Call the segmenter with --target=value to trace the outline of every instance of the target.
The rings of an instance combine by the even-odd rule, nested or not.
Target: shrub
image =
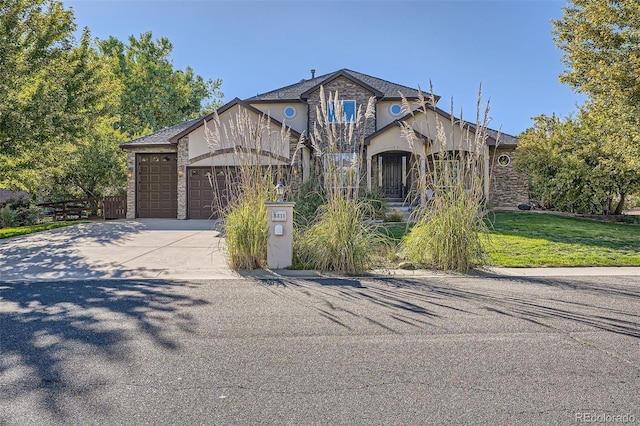
[[[401,243],[401,252],[408,260],[446,271],[451,270],[466,273],[471,266],[482,261],[486,255],[478,233],[485,229],[484,217],[487,211],[484,205],[483,183],[485,176],[485,154],[489,105],[481,116],[479,93],[478,98],[478,107],[475,126],[453,116],[453,106],[448,120],[443,120],[435,110],[435,98],[427,99],[420,93],[417,111],[434,110],[434,129],[422,129],[424,134],[436,135],[425,168],[418,171],[419,176],[417,187],[422,207],[413,212],[414,227]],[[402,122],[402,134],[417,155],[420,151],[415,129],[409,124]],[[403,99],[403,108],[409,113],[413,113],[408,101]],[[431,200],[427,200],[427,193],[432,195]]]
[[[27,226],[37,223],[43,216],[42,210],[31,201],[27,199],[10,199],[0,205],[0,228]]]
[[[440,192],[434,201],[419,214],[417,221],[411,231],[402,241],[402,254],[413,261],[439,269],[466,273],[472,265],[481,263],[485,257],[485,251],[481,243],[479,231],[485,228],[484,215],[480,200],[476,199],[473,194],[465,191],[462,185],[458,185]]]
[[[385,215],[385,221],[388,222],[401,222],[405,219],[403,215],[400,211],[394,210]]]
[[[299,229],[306,228],[314,219],[318,211],[319,207],[323,205],[325,201],[319,182],[314,179],[310,179],[301,185],[292,201],[296,203],[294,210],[294,220],[295,226]]]
[[[370,213],[367,204],[338,197],[332,197],[327,204],[321,207],[318,216],[317,221],[304,231],[304,233],[294,246],[298,262],[306,268],[350,274],[362,273],[370,266],[373,253],[375,249],[382,241],[381,236],[370,226],[365,223],[365,216]]]
[[[224,228],[226,248],[230,266],[234,269],[251,269],[264,267],[266,263],[266,254],[268,238],[267,214],[265,202],[276,201],[275,183],[285,179],[285,173],[288,167],[262,154],[266,151],[282,152],[289,149],[290,133],[284,125],[281,132],[272,132],[269,116],[254,117],[242,109],[233,119],[223,123],[217,115],[205,127],[205,136],[212,152],[231,148],[238,164],[235,168],[228,167],[224,174],[226,180],[225,191],[219,191],[217,179],[212,179],[211,184],[215,195],[213,208],[220,215]]]

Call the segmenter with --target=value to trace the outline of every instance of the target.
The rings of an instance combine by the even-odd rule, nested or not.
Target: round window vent
[[[401,104],[395,103],[389,106],[389,111],[392,116],[397,116],[401,115],[402,111],[402,107]]]
[[[511,161],[511,159],[509,155],[507,154],[502,154],[498,157],[497,161],[499,165],[505,167],[509,165]]]
[[[288,106],[284,108],[284,116],[287,118],[294,118],[296,115],[296,109],[292,106]]]

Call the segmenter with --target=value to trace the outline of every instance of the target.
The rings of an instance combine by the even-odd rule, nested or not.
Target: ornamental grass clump
[[[403,238],[401,245],[401,252],[410,260],[427,266],[446,271],[468,272],[469,268],[483,262],[485,254],[480,232],[485,226],[482,220],[484,214],[481,201],[476,199],[465,191],[462,185],[457,185],[439,192],[438,197],[420,213],[416,215],[416,222],[410,233]]]
[[[488,103],[482,116],[480,113],[480,93],[478,99],[476,122],[474,126],[463,120],[454,118],[452,106],[448,119],[442,118],[442,113],[436,110],[434,96],[429,99],[420,94],[417,107],[412,108],[407,100],[403,98],[403,107],[409,112],[426,112],[431,109],[435,118],[431,124],[427,120],[425,126],[431,125],[436,128],[420,129],[422,134],[435,135],[429,155],[419,149],[415,126],[410,121],[402,123],[402,134],[416,154],[428,157],[419,173],[417,192],[421,198],[421,208],[415,210],[412,219],[415,223],[410,233],[402,239],[400,249],[401,255],[410,261],[440,270],[466,273],[473,266],[483,262],[486,255],[481,239],[487,229],[484,219],[487,212],[484,195],[484,190],[489,180],[489,162],[486,144],[488,115]]]
[[[316,167],[322,179],[320,190],[325,203],[317,209],[316,213],[307,226],[299,226],[297,230],[299,236],[294,243],[294,252],[298,263],[304,268],[331,271],[347,274],[356,274],[364,272],[370,266],[375,250],[384,240],[374,227],[366,222],[366,218],[373,216],[373,210],[366,197],[361,197],[362,155],[364,147],[364,133],[367,121],[374,118],[375,99],[370,99],[364,112],[361,105],[351,118],[343,109],[343,103],[337,92],[325,95],[324,87],[320,87],[320,105],[316,109],[317,121],[310,135],[310,139],[315,156]]]
[[[233,118],[223,122],[217,114],[205,126],[205,136],[211,153],[215,156],[227,156],[226,164],[237,164],[234,166],[212,167],[209,181],[214,192],[212,212],[218,215],[221,220],[224,231],[226,252],[230,266],[237,270],[251,270],[266,266],[268,236],[267,215],[265,203],[275,201],[277,197],[275,186],[278,182],[286,181],[291,165],[284,163],[282,159],[273,159],[274,153],[279,153],[282,157],[289,152],[290,130],[283,125],[279,132],[272,128],[269,116],[252,114],[242,109]]]
[[[368,269],[371,263],[372,250],[381,239],[372,232],[372,228],[365,223],[366,205],[355,201],[337,197],[331,199],[320,208],[315,222],[305,230],[297,247],[298,261],[306,268],[350,274],[360,273]]]
[[[273,200],[271,191],[267,190],[267,184],[249,187],[245,187],[243,192],[223,209],[223,217],[225,236],[225,244],[230,265],[235,270],[250,270],[263,267],[266,262],[266,250],[268,238],[267,215],[265,202]]]

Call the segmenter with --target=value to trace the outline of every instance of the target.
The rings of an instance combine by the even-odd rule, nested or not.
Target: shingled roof
[[[401,94],[410,99],[417,98],[419,91],[416,89],[394,83],[372,76],[347,69],[342,69],[337,71],[323,75],[307,80],[302,80],[298,83],[254,96],[245,100],[245,102],[284,101],[300,100],[304,94],[342,74],[350,77],[361,82],[377,91],[380,99],[399,99]],[[439,99],[438,95],[435,100]]]
[[[387,81],[376,77],[350,70],[345,68],[331,73],[326,74],[307,80],[302,80],[295,84],[261,94],[242,100],[236,98],[216,111],[220,113],[234,105],[240,104],[247,108],[260,112],[251,106],[250,103],[265,102],[272,102],[299,101],[304,100],[307,94],[324,84],[342,75],[351,80],[359,81],[366,87],[373,91],[379,100],[398,100],[401,94],[410,99],[416,99],[419,95],[419,90]],[[139,138],[121,144],[122,149],[132,148],[142,146],[158,146],[175,144],[178,138],[188,133],[198,126],[204,120],[209,120],[210,116],[193,119]],[[500,137],[499,145],[510,145],[517,144],[518,138],[504,133]],[[487,129],[489,138],[488,145],[494,145],[498,132],[492,129]],[[434,95],[437,103],[440,96]],[[435,109],[444,114],[440,109]],[[299,136],[296,131],[294,136]],[[429,93],[423,93],[426,97]]]
[[[141,146],[146,146],[171,145],[171,138],[179,134],[197,122],[202,120],[202,118],[197,118],[169,127],[167,127],[151,134],[125,142],[119,145],[122,148],[131,148]]]

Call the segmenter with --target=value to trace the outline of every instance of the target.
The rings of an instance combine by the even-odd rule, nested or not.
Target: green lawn
[[[616,266],[640,266],[640,226],[636,225],[608,223],[549,214],[522,212],[497,212],[489,214],[487,219],[490,231],[483,240],[488,253],[487,265],[505,267]],[[393,242],[398,244],[405,232],[410,232],[404,223],[386,223],[381,225],[380,232]]]
[[[13,237],[32,233],[36,232],[49,230],[66,226],[73,225],[80,223],[81,222],[57,222],[53,223],[50,223],[27,226],[12,228],[0,228],[0,239]]]
[[[615,224],[548,214],[497,212],[489,215],[489,221],[493,223],[491,231],[488,236],[487,247],[489,255],[489,264],[493,266],[515,267],[588,266],[640,266],[640,225]]]

